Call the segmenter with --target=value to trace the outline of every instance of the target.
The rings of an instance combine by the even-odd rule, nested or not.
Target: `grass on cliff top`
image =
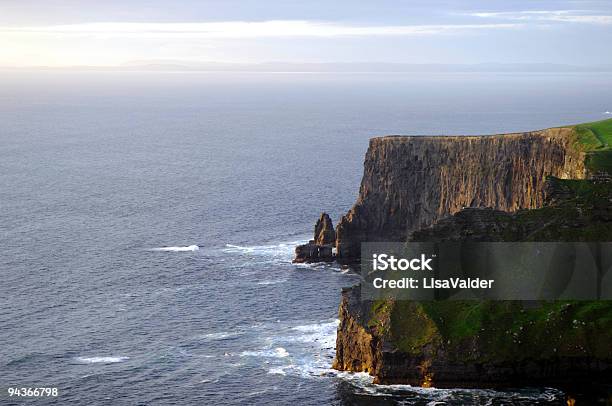
[[[605,120],[575,125],[574,127],[577,133],[577,140],[584,151],[591,151],[593,150],[610,148],[612,144],[612,119]]]
[[[605,120],[588,123],[579,124],[574,126],[576,137],[576,142],[579,149],[587,153],[587,167],[593,171],[603,171],[612,174],[612,119]]]
[[[390,338],[400,351],[415,355],[421,355],[425,352],[446,349],[458,359],[468,360],[473,359],[495,361],[505,361],[530,358],[553,357],[560,355],[580,357],[589,354],[605,359],[612,357],[609,344],[612,339],[612,301],[563,301],[528,303],[509,301],[456,301],[422,302],[398,301],[393,304],[390,322]]]

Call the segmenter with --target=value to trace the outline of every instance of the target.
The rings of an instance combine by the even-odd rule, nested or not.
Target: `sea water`
[[[0,404],[21,403],[6,396],[7,387],[58,387],[59,397],[40,401],[51,404],[163,405],[172,404],[561,404],[565,394],[553,388],[521,388],[509,391],[428,389],[374,385],[368,375],[331,371],[341,287],[356,283],[356,276],[333,265],[291,265],[293,246],[309,239],[320,211],[328,211],[335,222],[356,200],[368,138],[388,134],[479,134],[530,130],[605,118],[612,105],[612,74],[367,74],[78,72],[74,71],[2,72],[0,76],[0,359]]]

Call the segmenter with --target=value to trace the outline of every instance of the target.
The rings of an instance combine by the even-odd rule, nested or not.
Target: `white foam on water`
[[[297,376],[308,379],[327,379],[332,378],[341,379],[351,384],[359,391],[369,396],[384,397],[394,397],[409,393],[417,394],[434,405],[441,402],[445,404],[450,399],[478,396],[485,398],[511,400],[515,399],[540,400],[560,399],[561,393],[553,389],[535,393],[501,392],[484,389],[444,389],[415,387],[408,385],[381,385],[373,383],[374,377],[365,372],[354,372],[338,371],[330,368],[335,354],[335,346],[336,336],[339,320],[335,319],[315,323],[292,326],[270,339],[272,343],[286,345],[292,350],[292,356],[274,359],[274,365],[267,368],[269,374],[288,375]]]
[[[269,369],[269,373],[297,376],[305,378],[318,378],[332,373],[331,366],[335,352],[336,331],[340,320],[327,320],[317,323],[289,326],[284,328],[272,337],[267,338],[274,345],[287,346],[291,351],[291,357],[283,357],[277,358]]]
[[[242,356],[262,357],[267,358],[284,358],[289,356],[289,354],[285,348],[281,347],[278,347],[273,349],[267,349],[256,351],[244,351],[239,355]]]
[[[320,270],[330,272],[335,272],[340,274],[344,274],[355,275],[350,273],[350,269],[346,268],[343,269],[341,266],[336,263],[332,262],[331,263],[327,262],[321,262],[317,263],[296,263],[292,265],[298,268],[304,268],[314,270]]]
[[[320,347],[325,348],[335,347],[337,329],[340,321],[337,319],[330,322],[326,322],[311,324],[301,325],[293,327],[292,330],[303,334],[291,337],[285,337],[285,339],[289,341],[311,343],[318,343]]]
[[[258,282],[256,283],[259,285],[274,285],[282,283],[287,282],[287,279],[279,279],[277,280],[266,280]]]
[[[75,361],[86,364],[106,364],[117,363],[125,361],[130,359],[130,357],[122,356],[99,356],[95,357],[77,357]]]
[[[425,388],[402,384],[382,385],[373,383],[373,377],[363,372],[359,373],[334,371],[336,373],[329,374],[349,382],[359,389],[371,396],[401,396],[408,393],[417,394],[425,399],[430,399],[429,405],[445,404],[450,400],[468,397],[474,397],[484,399],[490,399],[503,400],[509,402],[519,399],[533,401],[549,401],[563,399],[563,393],[557,389],[547,388],[542,392],[527,393],[523,392],[505,391],[498,391],[491,389],[471,389],[457,388],[453,389]]]
[[[240,336],[243,333],[235,331],[233,332],[218,332],[205,334],[198,337],[198,338],[206,340],[214,341],[223,340]]]
[[[270,368],[268,372],[270,374],[281,375],[285,376],[286,374],[286,370],[285,372],[286,367],[273,367],[275,368]]]
[[[334,320],[329,322],[316,323],[312,324],[301,325],[293,327],[292,330],[303,332],[317,332],[321,333],[325,332],[329,333],[330,329],[336,330],[340,322],[338,318]]]
[[[173,246],[154,248],[150,250],[152,251],[165,252],[191,252],[200,250],[198,245],[190,245],[188,246]]]
[[[602,114],[608,115],[612,115],[612,112],[608,111],[607,111]]]
[[[296,246],[307,242],[307,240],[296,240],[298,241],[281,242],[276,244],[262,245],[244,246],[232,244],[226,244],[223,252],[232,253],[254,256],[268,256],[292,258]]]

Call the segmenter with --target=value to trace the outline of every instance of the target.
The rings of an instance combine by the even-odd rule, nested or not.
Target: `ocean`
[[[209,73],[151,72],[3,71],[0,82],[0,404],[22,404],[24,399],[8,398],[8,387],[58,387],[59,397],[35,400],[31,403],[115,405],[257,404],[564,405],[564,394],[555,388],[519,388],[509,391],[428,389],[374,385],[367,375],[331,371],[341,287],[355,284],[357,277],[335,265],[291,265],[294,245],[309,239],[320,211],[327,211],[335,223],[356,201],[364,156],[370,137],[391,134],[482,134],[529,130],[608,118],[612,105],[612,74],[480,73],[445,74],[301,73]]]

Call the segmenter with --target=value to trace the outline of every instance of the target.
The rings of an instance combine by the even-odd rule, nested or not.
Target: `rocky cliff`
[[[374,301],[362,299],[359,285],[343,290],[339,313],[341,322],[338,331],[334,369],[370,372],[378,383],[406,383],[411,385],[445,387],[500,387],[530,385],[558,385],[565,388],[585,387],[594,383],[605,384],[612,380],[612,301],[569,301],[533,302],[489,301],[405,301],[389,299]],[[546,184],[546,200],[543,208],[522,210],[512,213],[483,208],[468,208],[413,233],[411,239],[423,241],[612,241],[612,183],[583,180],[562,180],[550,177]]]
[[[586,388],[592,384],[606,385],[612,378],[612,356],[610,348],[612,337],[612,302],[569,302],[451,301],[447,302],[383,301],[369,302],[360,300],[360,286],[343,290],[340,308],[340,322],[333,369],[366,372],[374,376],[374,382],[381,384],[409,384],[414,386],[446,388],[459,387],[495,388],[529,386],[557,386],[563,388]]]
[[[340,262],[351,262],[358,259],[361,241],[403,241],[413,231],[427,226],[466,207],[488,207],[505,211],[540,207],[544,202],[543,189],[546,176],[580,179],[586,177],[585,153],[575,147],[575,129],[568,127],[523,133],[485,136],[413,136],[407,137],[391,136],[372,139],[365,157],[364,173],[357,202],[340,221],[336,229],[336,245],[337,257]]]
[[[341,220],[336,229],[335,241],[338,261],[350,263],[359,259],[361,241],[436,241],[459,240],[496,241],[612,241],[612,120],[599,122],[518,134],[458,137],[382,137],[372,139],[366,155],[364,173],[357,202]],[[342,291],[334,369],[369,372],[380,383],[408,383],[412,385],[446,387],[490,387],[536,385],[586,386],[594,382],[606,384],[612,380],[612,301],[554,302],[434,301],[364,300],[358,285]]]

